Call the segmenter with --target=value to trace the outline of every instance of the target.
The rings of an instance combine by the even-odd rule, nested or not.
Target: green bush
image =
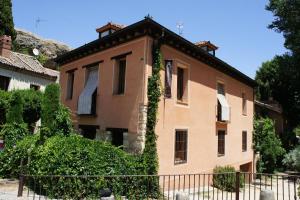
[[[234,192],[236,188],[236,173],[235,168],[231,166],[227,166],[221,167],[222,166],[218,166],[214,168],[213,173],[214,173],[213,178],[213,186],[221,190],[229,191],[230,192]],[[240,187],[243,188],[244,186],[244,176],[240,176]]]
[[[23,118],[24,122],[28,124],[28,125],[31,129],[34,128],[36,122],[40,119],[41,113],[41,104],[43,95],[40,91],[36,91],[31,89],[29,90],[19,90],[18,92],[20,93],[24,100],[24,102]]]
[[[6,122],[6,113],[8,109],[9,105],[10,93],[7,92],[0,89],[0,131],[1,129],[1,125],[5,124]]]
[[[0,132],[1,137],[5,138],[4,139],[5,145],[5,149],[13,147],[17,142],[17,141],[22,140],[25,136],[29,134],[28,132],[27,125],[26,123],[20,123],[14,122],[12,123],[8,123],[4,125]]]
[[[49,129],[51,130],[52,129],[52,125],[55,119],[56,115],[56,114],[59,110],[60,106],[60,88],[58,84],[50,84],[46,86],[42,103],[42,109],[41,118],[42,126],[51,128]]]
[[[283,164],[287,167],[287,169],[300,172],[300,146],[297,147],[293,150],[292,150],[284,156],[284,159],[282,160]]]
[[[71,118],[70,117],[70,110],[66,107],[62,105],[61,105],[59,109],[56,113],[55,115],[55,119],[53,122],[53,126],[51,132],[52,130],[55,134],[59,134],[67,136],[74,132]]]
[[[274,123],[271,119],[267,118],[260,118],[254,120],[254,132],[253,136],[254,146],[254,151],[260,155],[261,166],[262,172],[268,173],[272,173],[276,170],[277,165],[276,165],[281,156],[284,155],[285,151],[280,140],[276,134],[275,133]]]
[[[9,101],[9,107],[6,115],[6,119],[7,123],[22,123],[23,121],[23,107],[24,101],[22,97],[20,92],[18,91],[13,91],[11,97]]]
[[[59,135],[48,138],[43,145],[36,145],[38,140],[38,135],[33,136],[28,136],[17,144],[16,147],[8,151],[4,151],[0,158],[0,163],[3,167],[0,171],[2,175],[8,174],[16,176],[21,172],[19,167],[22,157],[27,164],[24,170],[26,173],[35,175],[36,188],[41,187],[42,192],[47,189],[47,194],[51,197],[57,198],[63,195],[65,198],[80,199],[87,197],[94,197],[99,190],[107,187],[112,189],[115,195],[129,194],[133,196],[139,193],[139,197],[146,195],[147,181],[140,178],[130,178],[125,181],[121,178],[90,178],[86,179],[82,178],[43,178],[38,176],[45,175],[67,175],[86,176],[119,175],[144,174],[144,168],[142,158],[133,156],[128,154],[122,150],[107,143],[86,139],[76,135],[71,135],[67,137]]]

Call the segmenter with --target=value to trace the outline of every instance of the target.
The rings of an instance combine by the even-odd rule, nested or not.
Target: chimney
[[[209,41],[201,41],[196,43],[195,44],[195,45],[201,48],[209,53],[214,56],[215,56],[215,51],[219,48],[213,44]]]
[[[121,25],[110,22],[107,23],[107,24],[101,27],[96,29],[96,32],[100,33],[99,34],[99,38],[102,38],[115,32],[116,31],[121,29],[125,27],[124,25]]]
[[[6,57],[8,58],[10,57],[12,45],[11,36],[3,35],[1,36],[0,37],[0,56]]]

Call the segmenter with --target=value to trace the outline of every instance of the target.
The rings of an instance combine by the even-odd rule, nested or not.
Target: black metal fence
[[[160,175],[156,176],[146,175],[94,176],[65,176],[47,175],[43,176],[25,175],[20,177],[20,181],[18,195],[31,199],[99,199],[106,196],[113,196],[117,199],[176,199],[176,195],[184,195],[193,200],[259,200],[259,195],[262,190],[272,190],[276,200],[294,200],[299,199],[298,192],[300,176],[290,175],[266,174],[236,172],[238,173],[206,174],[192,174],[170,175]]]

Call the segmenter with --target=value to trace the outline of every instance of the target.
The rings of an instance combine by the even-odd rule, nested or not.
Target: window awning
[[[98,69],[96,69],[89,71],[89,73],[88,78],[84,89],[81,93],[79,97],[78,104],[78,109],[77,113],[82,115],[85,114],[92,114],[92,98],[93,94],[97,88],[98,84]]]
[[[221,105],[221,120],[224,121],[229,121],[230,117],[230,108],[228,103],[224,95],[222,94],[217,94],[217,98],[219,102]]]

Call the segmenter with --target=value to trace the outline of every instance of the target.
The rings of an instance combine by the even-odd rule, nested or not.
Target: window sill
[[[242,150],[242,152],[247,152],[247,150]]]
[[[82,117],[87,117],[94,118],[98,116],[97,114],[77,114],[77,116]]]
[[[188,102],[187,101],[179,100],[177,99],[176,103],[180,105],[183,105],[188,106]]]
[[[175,160],[174,165],[186,164],[187,163],[186,159],[185,161],[176,161]]]
[[[125,96],[125,93],[121,93],[123,94],[113,94],[113,96]]]
[[[218,157],[224,157],[226,155],[224,154],[218,154]]]
[[[217,120],[216,122],[217,124],[226,125],[230,122],[228,121],[219,121]]]

